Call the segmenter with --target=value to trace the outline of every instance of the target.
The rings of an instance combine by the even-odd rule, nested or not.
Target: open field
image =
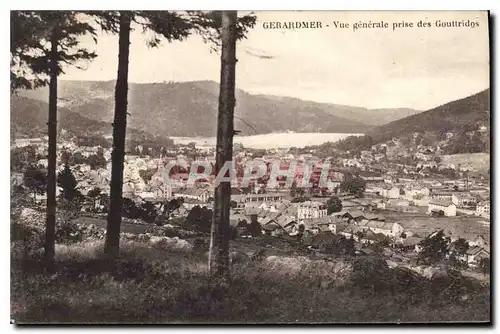
[[[463,154],[445,155],[441,156],[442,163],[447,164],[453,164],[456,166],[460,165],[463,167],[470,167],[480,172],[487,172],[490,168],[490,153],[469,153],[467,154]]]
[[[481,224],[485,219],[480,217],[468,216],[444,217],[432,217],[426,214],[407,213],[384,210],[380,212],[388,221],[392,221],[400,223],[405,229],[408,229],[416,233],[422,237],[424,237],[436,230],[442,229],[450,235],[459,237],[468,234],[479,234],[489,238],[490,233],[490,229],[489,225]]]

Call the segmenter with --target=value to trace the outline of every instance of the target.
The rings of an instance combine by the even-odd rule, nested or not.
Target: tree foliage
[[[334,253],[340,255],[348,255],[353,256],[355,253],[355,244],[354,239],[353,237],[349,238],[344,238],[346,237],[342,236],[335,245],[334,249]]]
[[[489,138],[482,138],[480,132],[475,131],[471,134],[472,131],[467,131],[470,129],[466,129],[456,136],[452,137],[447,145],[444,150],[446,154],[476,153],[485,152],[487,147],[486,143]]]
[[[349,174],[345,175],[344,180],[340,185],[340,189],[343,191],[353,195],[360,196],[363,194],[366,188],[366,181],[360,177],[354,176],[350,175],[352,174]]]
[[[136,154],[142,157],[147,155],[151,157],[158,157],[166,155],[166,150],[174,145],[173,139],[168,138],[148,136],[145,134],[143,135],[136,135],[129,139],[126,144],[129,151],[133,151],[135,155]]]
[[[142,179],[146,182],[150,182],[153,176],[156,172],[152,170],[139,170],[139,174]]]
[[[262,235],[262,228],[261,224],[257,221],[257,217],[258,216],[254,215],[251,217],[251,221],[249,225],[248,224],[247,232],[253,237],[257,237]]]
[[[101,135],[93,134],[95,135],[81,136],[77,138],[76,139],[76,144],[79,146],[91,147],[95,147],[99,146],[103,148],[108,148],[112,147],[110,141],[103,136]]]
[[[95,209],[96,204],[96,200],[101,196],[102,192],[102,191],[99,187],[95,187],[88,191],[87,196],[88,197],[92,200],[92,204],[93,204],[92,208]]]
[[[34,89],[48,84],[49,80],[51,56],[51,38],[55,33],[58,42],[57,65],[57,75],[64,73],[64,66],[74,65],[83,60],[91,60],[96,57],[95,53],[79,47],[79,36],[89,34],[95,38],[97,31],[87,22],[80,20],[79,12],[73,11],[11,11],[11,43],[10,47],[11,59],[11,92],[20,89]]]
[[[154,204],[148,201],[144,201],[140,207],[141,211],[141,217],[145,222],[150,224],[155,223],[156,220],[158,216],[158,212]]]
[[[45,170],[40,169],[33,166],[29,166],[26,170],[24,174],[24,185],[34,194],[35,200],[37,193],[41,195],[45,193],[47,181],[47,174]]]
[[[27,146],[15,148],[11,150],[11,170],[17,171],[21,171],[35,164],[37,160],[36,151],[36,147],[29,145]]]
[[[163,214],[167,216],[167,218],[176,210],[180,208],[183,202],[183,199],[181,198],[174,198],[164,203],[162,208]]]
[[[121,191],[123,184],[123,168],[124,149],[126,131],[128,77],[128,60],[130,48],[129,46],[131,22],[140,26],[144,32],[152,32],[154,36],[148,41],[148,45],[152,47],[159,46],[162,37],[170,41],[181,41],[193,33],[199,33],[206,40],[217,46],[219,41],[222,24],[222,16],[220,12],[199,12],[195,11],[183,13],[179,12],[157,11],[128,11],[114,12],[93,11],[86,14],[93,16],[103,30],[119,34],[118,74],[115,92],[115,107],[113,141],[112,170],[110,196],[111,200],[109,213],[105,246],[105,252],[112,255],[117,256],[119,251],[119,244],[121,197]],[[243,38],[248,28],[254,27],[255,21],[254,15],[239,19],[236,33],[239,38]]]
[[[451,265],[457,269],[462,269],[467,268],[466,252],[468,251],[469,245],[467,241],[463,238],[459,238],[450,244],[450,252],[449,257]]]
[[[218,50],[220,47],[220,33],[222,25],[222,11],[128,11],[132,18],[132,22],[140,28],[143,32],[153,34],[146,42],[149,47],[159,47],[165,38],[168,42],[178,41],[182,41],[194,34],[200,35],[203,39],[205,43],[209,44],[212,50]],[[119,33],[119,20],[120,12],[116,11],[87,11],[86,14],[92,17],[101,29],[107,32],[115,33]],[[236,30],[237,40],[245,39],[249,29],[253,28],[256,22],[256,16],[252,13],[238,18]]]
[[[297,184],[295,180],[292,183],[290,191],[290,195],[295,198],[296,197],[302,197],[305,195],[305,191],[303,188],[297,187]]]
[[[335,145],[336,148],[346,151],[350,151],[359,152],[363,150],[371,149],[371,147],[374,143],[373,138],[369,136],[349,136],[344,139],[338,141]]]
[[[419,259],[425,263],[431,265],[437,263],[445,258],[448,253],[448,247],[450,243],[450,238],[445,236],[443,230],[440,230],[421,241],[420,246],[423,248],[419,254]]]
[[[64,199],[68,201],[73,201],[78,192],[76,188],[77,184],[76,178],[74,176],[68,164],[65,164],[63,171],[60,172],[57,178],[57,182],[58,186],[62,188],[62,194]]]
[[[350,276],[349,283],[353,285],[355,288],[374,293],[385,290],[390,283],[390,270],[385,260],[379,257],[371,257],[369,258],[363,258],[355,259],[352,264],[353,268]]]
[[[483,274],[488,275],[490,274],[490,270],[491,262],[490,258],[484,258],[480,260],[479,264],[479,268]]]
[[[11,92],[15,92],[19,89],[31,89],[49,84],[48,137],[48,159],[45,248],[44,256],[49,269],[53,268],[55,250],[56,200],[56,167],[57,113],[57,88],[58,76],[64,72],[64,67],[72,65],[78,67],[77,63],[83,60],[92,60],[97,55],[84,48],[79,47],[80,36],[90,34],[95,37],[95,30],[90,24],[80,19],[78,11],[13,11],[11,15],[11,65],[10,69],[11,79]]]
[[[329,215],[336,212],[340,212],[342,209],[342,201],[338,198],[339,197],[333,196],[327,201],[327,211],[328,215]]]
[[[211,228],[212,217],[213,215],[213,211],[205,207],[201,207],[197,205],[192,208],[189,213],[186,219],[190,225],[194,227],[197,230],[203,232],[209,232]]]
[[[104,170],[107,166],[107,161],[102,152],[98,152],[97,154],[93,154],[89,156],[86,162],[90,167],[93,170],[104,168]]]

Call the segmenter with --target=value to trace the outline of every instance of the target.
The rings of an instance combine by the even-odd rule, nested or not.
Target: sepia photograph
[[[446,323],[491,324],[491,175],[490,12],[484,11],[279,11],[11,10],[10,15],[10,316],[13,325],[46,324],[436,324]]]

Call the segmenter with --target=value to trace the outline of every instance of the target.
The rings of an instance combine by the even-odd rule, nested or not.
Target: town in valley
[[[298,249],[307,249],[306,253],[330,257],[348,254],[368,255],[379,251],[393,266],[403,266],[421,273],[429,264],[419,255],[424,241],[442,230],[451,248],[456,241],[465,241],[468,247],[459,254],[458,267],[474,276],[483,270],[490,256],[490,190],[489,155],[483,152],[446,155],[459,133],[444,132],[440,141],[430,142],[423,131],[371,145],[371,138],[349,137],[338,142],[299,148],[253,149],[234,144],[234,156],[236,179],[231,188],[231,225],[237,238],[248,240],[264,237],[272,244],[273,240],[285,240]],[[201,143],[176,144],[168,138],[160,142],[151,141],[144,145],[130,140],[125,159],[123,192],[124,202],[124,231],[130,223],[143,227],[152,226],[183,230],[188,226],[202,235],[210,230],[214,196],[214,174],[188,183],[193,163],[215,165],[215,147]],[[111,136],[94,136],[83,140],[62,128],[58,148],[58,176],[63,179],[67,172],[74,178],[73,186],[81,204],[79,222],[103,228],[108,207],[111,164]],[[27,194],[26,199],[43,208],[44,190],[36,183],[37,172],[47,167],[47,137],[14,139],[11,147],[13,160],[12,187]],[[269,166],[279,161],[281,173],[275,182],[270,182],[271,167],[263,176],[242,185],[245,163],[258,160]],[[473,125],[466,135],[482,144],[489,139],[489,126],[487,122]],[[328,187],[321,187],[320,181],[323,165],[328,165]],[[165,166],[173,162],[180,162],[168,171],[170,182],[165,182]],[[287,173],[292,163],[295,167],[292,182],[287,182]],[[65,186],[59,182],[58,193],[61,197]],[[303,188],[305,173],[311,187]],[[305,168],[312,163],[314,167],[307,173]],[[343,241],[346,247],[336,248]],[[485,158],[487,163],[476,163]]]
[[[11,11],[10,128],[10,242],[11,323],[18,324],[112,323],[117,324],[236,324],[467,323],[491,324],[492,185],[491,162],[492,119],[490,83],[489,15],[487,11],[381,12],[377,11],[351,12],[131,11]]]

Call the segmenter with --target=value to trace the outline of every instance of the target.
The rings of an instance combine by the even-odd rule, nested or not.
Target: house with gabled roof
[[[201,208],[205,207],[212,210],[213,209],[213,205],[209,203],[195,199],[191,198],[187,198],[183,201],[182,205],[185,209],[189,211],[193,209],[195,206],[199,206]]]
[[[353,211],[349,211],[345,214],[349,217],[350,217],[349,221],[353,221],[357,223],[363,219],[366,219],[366,213],[363,212],[359,210],[351,210]]]
[[[316,225],[316,227],[318,231],[318,233],[324,232],[327,233],[332,233],[332,231],[329,223],[320,223]]]
[[[258,215],[258,213],[262,210],[258,209],[260,208],[254,207],[248,206],[250,207],[245,207],[244,212],[245,215],[248,216],[254,215]]]
[[[287,201],[283,201],[277,206],[276,211],[281,213],[285,212],[285,211],[291,204],[291,202]]]
[[[342,211],[335,212],[330,214],[330,217],[332,217],[336,219],[341,219],[345,216],[347,212],[346,210],[342,210]]]
[[[386,208],[387,201],[383,199],[374,199],[376,200],[372,200],[372,207],[376,209],[380,209],[385,210]]]
[[[416,236],[409,236],[403,240],[402,244],[399,245],[399,247],[406,251],[412,251],[418,253],[423,249],[421,248],[420,244],[424,239],[420,237]]]
[[[481,201],[476,204],[476,214],[478,215],[485,216],[489,216],[490,214],[490,202],[488,201]]]
[[[476,246],[484,248],[489,246],[489,238],[485,238],[485,236],[478,234],[467,234],[462,236],[468,243],[470,247]]]
[[[448,202],[452,202],[453,204],[458,205],[459,201],[459,200],[456,194],[452,192],[448,191],[433,191],[435,190],[431,191],[429,196],[431,200],[438,200]]]
[[[268,211],[264,209],[260,209],[258,213],[257,214],[258,218],[261,219],[265,218],[267,216],[268,212]]]
[[[455,192],[455,196],[457,197],[459,203],[454,203],[458,206],[456,207],[469,208],[475,208],[477,204],[477,197],[466,191],[462,191],[458,192]]]
[[[309,218],[320,218],[327,215],[327,209],[326,205],[320,202],[314,201],[306,201],[302,203],[298,203],[297,208],[297,217],[298,219]]]
[[[371,220],[380,221],[384,221],[386,220],[384,216],[377,214],[370,213],[366,213],[364,216],[365,219],[370,221]]]
[[[209,198],[213,196],[213,192],[212,189],[206,188],[187,187],[189,188],[187,188],[181,189],[174,194],[173,195],[173,196],[178,198],[193,199],[198,200],[203,202],[207,202]]]
[[[307,230],[310,230],[313,234],[322,232],[326,232],[335,233],[335,227],[334,227],[337,222],[333,217],[326,216],[326,217],[317,218],[313,218],[303,219],[299,222],[304,224]]]
[[[279,224],[275,221],[274,220],[262,226],[262,232],[263,234],[277,237],[286,234],[288,234],[286,230]]]
[[[486,258],[487,259],[491,258],[490,257],[490,252],[483,248],[481,247],[476,246],[469,248],[466,253],[467,261],[468,265],[473,267],[478,265],[481,260]]]
[[[287,233],[294,233],[298,232],[298,225],[299,225],[294,217],[284,215],[280,215],[275,221],[287,231]]]
[[[375,208],[377,208],[377,205],[374,205],[372,199],[368,198],[363,198],[359,199],[354,199],[350,200],[358,205],[354,208],[356,208],[364,212],[370,212]]]
[[[268,213],[265,218],[268,219],[272,220],[276,220],[280,215],[283,215],[279,212],[268,212]]]
[[[428,207],[427,213],[430,214],[442,215],[447,216],[456,216],[456,204],[450,201],[447,201],[431,199],[429,202]]]
[[[348,227],[349,226],[350,226],[349,224],[342,222],[338,222],[340,223],[333,223],[331,229],[333,234],[338,234]]]
[[[395,186],[384,186],[382,190],[381,191],[380,195],[383,197],[391,199],[396,199],[400,197],[400,188]]]
[[[339,241],[340,237],[337,235],[332,234],[332,233],[325,232],[323,233],[319,233],[313,236],[312,237],[310,244],[311,247],[320,251],[321,252],[327,253],[333,250],[334,245]]]
[[[373,220],[367,221],[369,220],[365,220],[357,224],[360,228],[369,229],[376,233],[381,233],[386,236],[391,237],[398,237],[404,232],[404,228],[398,223],[393,222],[377,221]]]
[[[356,241],[359,241],[360,238],[359,235],[364,233],[365,231],[365,229],[361,227],[354,225],[349,225],[342,230],[343,231],[339,231],[336,233],[344,236],[347,238],[352,238]]]
[[[366,244],[389,242],[389,240],[387,236],[381,233],[376,233],[371,230],[366,230],[360,240],[360,242]]]

